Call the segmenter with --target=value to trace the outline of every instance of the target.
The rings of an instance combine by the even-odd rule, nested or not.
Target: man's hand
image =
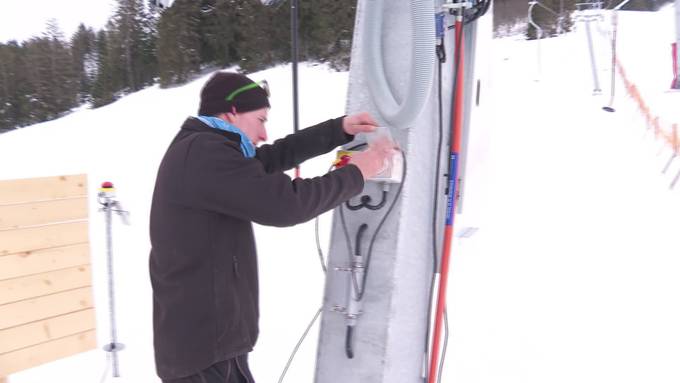
[[[349,161],[349,164],[354,164],[359,168],[365,180],[366,180],[384,171],[389,165],[393,155],[397,152],[396,144],[387,138],[383,138],[376,142],[369,145],[368,149],[358,153],[354,153]]]
[[[370,114],[366,112],[356,114],[347,116],[343,120],[343,129],[346,134],[353,135],[364,132],[371,132],[375,130],[378,124]]]

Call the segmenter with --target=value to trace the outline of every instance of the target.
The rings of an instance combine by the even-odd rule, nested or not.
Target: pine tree
[[[0,133],[21,126],[26,125],[29,121],[29,104],[31,92],[28,81],[27,75],[24,49],[15,41],[11,41],[6,44],[0,44]]]
[[[106,74],[111,88],[116,98],[125,92],[128,85],[126,75],[126,64],[123,40],[124,38],[119,31],[112,18],[106,25],[106,66],[108,73]]]
[[[121,64],[123,75],[123,86],[133,92],[152,82],[155,72],[155,64],[152,58],[154,41],[152,35],[154,31],[152,17],[145,7],[143,0],[118,0],[118,6],[112,19],[113,29],[117,38],[110,40],[110,49],[119,51],[121,55]]]
[[[232,11],[232,5],[230,0],[219,0],[208,2],[204,0],[203,4],[204,12],[202,12],[200,27],[201,45],[201,62],[206,63],[213,63],[222,67],[232,64],[236,60],[234,47],[235,31],[235,15]]]
[[[269,36],[267,26],[274,21],[269,18],[265,6],[258,0],[230,0],[234,14],[234,51],[239,60],[237,63],[243,71],[250,72],[263,69],[272,64],[271,60],[269,60]]]
[[[12,52],[8,47],[1,43],[0,44],[0,133],[14,128],[13,120],[12,120],[10,108],[10,85],[13,80],[11,77],[12,73]]]
[[[348,69],[356,6],[353,1],[342,0],[338,1],[332,0],[319,0],[301,8],[302,16],[301,33],[304,37],[305,45],[305,59],[328,62],[340,69]]]
[[[159,71],[157,54],[156,50],[158,41],[158,24],[160,15],[150,7],[145,13],[145,18],[144,27],[145,31],[141,46],[142,46],[142,77],[145,85],[150,85],[155,83],[158,77]]]
[[[46,36],[49,40],[50,48],[52,76],[50,83],[55,89],[57,93],[57,97],[52,102],[55,117],[77,105],[77,97],[79,86],[78,75],[72,66],[73,61],[72,54],[69,44],[65,40],[63,35],[55,21],[51,20],[48,24]]]
[[[90,94],[96,68],[96,64],[94,52],[95,50],[96,35],[93,29],[87,27],[81,23],[71,39],[71,49],[73,60],[73,66],[79,78],[79,100],[82,102],[90,100]]]
[[[173,5],[162,13],[158,26],[158,42],[157,49],[161,87],[186,82],[191,74],[198,72],[201,63],[200,13],[201,15],[200,3],[192,0],[177,0]]]
[[[95,107],[103,106],[112,102],[115,100],[115,94],[117,90],[115,87],[115,82],[113,78],[113,66],[114,60],[110,60],[109,39],[108,34],[106,30],[102,30],[97,33],[95,48],[96,70],[96,78],[92,87],[91,96]]]
[[[70,49],[64,41],[63,36],[54,20],[49,20],[46,33],[41,37],[33,38],[25,44],[28,67],[28,79],[32,89],[29,120],[33,122],[43,121],[55,118],[76,105],[78,86],[77,77],[73,69]]]

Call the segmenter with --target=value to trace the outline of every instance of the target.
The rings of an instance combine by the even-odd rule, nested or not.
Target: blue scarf
[[[251,158],[255,157],[256,152],[255,147],[250,139],[239,129],[235,126],[221,119],[216,117],[206,116],[198,116],[197,118],[204,123],[209,126],[216,129],[230,132],[238,134],[241,138],[240,146],[243,153],[246,158]]]

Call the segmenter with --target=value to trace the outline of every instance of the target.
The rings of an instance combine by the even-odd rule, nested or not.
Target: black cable
[[[352,272],[350,273],[352,282],[357,293],[357,298],[349,297],[358,301],[362,300],[365,291],[365,287],[374,243],[387,218],[393,210],[402,192],[407,170],[407,161],[404,152],[400,150],[403,161],[402,176],[400,185],[390,206],[378,225],[371,239],[364,268],[364,273],[360,290],[356,275]],[[347,327],[345,341],[345,351],[348,358],[350,359],[354,358],[353,343],[354,326],[348,325]],[[344,215],[344,210],[342,205],[340,205],[339,212],[344,235],[348,249],[348,253],[350,256],[350,264],[353,263],[350,238]],[[368,226],[364,222],[359,228],[356,235],[354,255],[361,256],[361,239]],[[354,149],[367,144],[361,144],[354,147]],[[386,195],[387,191],[383,193]]]
[[[367,224],[363,223],[359,228],[356,235],[355,246],[355,250],[354,254],[357,256],[361,256],[361,239],[368,226]]]
[[[353,334],[354,326],[348,325],[346,330],[345,349],[346,355],[349,359],[353,359],[354,355],[352,344],[353,342]]]
[[[355,211],[364,208],[371,210],[378,210],[382,208],[386,203],[387,191],[383,191],[381,202],[376,205],[371,205],[370,203],[372,200],[370,196],[366,195],[362,196],[358,205],[352,205],[349,200],[345,202],[345,206],[350,210]],[[359,143],[359,144],[349,147],[343,150],[351,151],[369,145],[366,143]]]
[[[349,147],[343,150],[345,150],[350,151],[355,150],[364,146],[366,146],[369,144],[367,143],[359,143],[359,144]]]
[[[369,273],[370,261],[371,261],[373,248],[378,235],[387,219],[393,210],[401,194],[406,179],[407,169],[407,161],[405,153],[401,150],[399,152],[401,155],[403,160],[403,164],[401,181],[397,190],[394,198],[387,211],[379,223],[372,237],[366,257],[365,268],[361,286],[362,288],[358,295],[357,300],[362,300],[365,290],[367,277]]]
[[[345,349],[347,357],[351,360],[354,356],[353,347],[353,335],[354,325],[348,325],[347,327],[346,334]],[[355,250],[354,255],[360,258],[361,254],[361,241],[363,234],[368,228],[367,224],[363,223],[359,228],[356,235],[355,246]]]
[[[360,203],[356,205],[352,205],[349,200],[345,202],[345,206],[350,210],[354,211],[359,210],[363,208],[366,208],[370,210],[378,210],[382,208],[386,204],[388,192],[384,190],[382,194],[382,198],[379,203],[375,205],[371,205],[372,198],[368,195],[363,195],[360,200]]]

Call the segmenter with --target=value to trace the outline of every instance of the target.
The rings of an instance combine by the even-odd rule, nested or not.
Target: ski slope
[[[471,237],[457,239],[453,250],[448,303],[451,333],[442,382],[514,382],[518,383],[573,382],[676,382],[680,380],[680,304],[680,186],[668,189],[672,176],[680,170],[680,159],[675,159],[666,174],[660,174],[672,152],[659,141],[655,141],[619,82],[614,102],[615,114],[600,109],[609,102],[609,46],[603,35],[596,35],[598,72],[604,93],[594,96],[584,29],[572,33],[540,42],[541,64],[539,74],[536,42],[513,37],[494,40],[491,49],[492,84],[488,90],[494,104],[491,126],[473,127],[468,173],[483,172],[465,196],[485,196],[465,207],[456,227],[476,226],[480,229]],[[200,89],[207,75],[184,86],[168,89],[148,88],[97,110],[80,110],[65,117],[0,135],[0,179],[87,173],[89,178],[92,256],[99,345],[109,342],[103,215],[97,212],[95,193],[101,181],[114,181],[120,202],[131,212],[131,226],[114,226],[118,338],[128,347],[119,354],[121,378],[106,377],[106,354],[99,349],[13,375],[11,383],[106,381],[131,383],[159,381],[154,374],[151,323],[151,290],[148,278],[148,215],[157,165],[184,117],[196,113]],[[314,226],[312,222],[292,228],[256,227],[261,275],[261,336],[250,361],[258,382],[276,382],[296,341],[322,302],[323,278],[314,242]],[[666,92],[671,79],[670,54],[674,11],[671,5],[656,13],[620,13],[618,48],[623,65],[662,119],[680,123],[680,93]],[[321,65],[300,68],[301,124],[306,126],[344,113],[348,73],[336,73]],[[291,132],[290,67],[281,66],[253,74],[254,79],[267,79],[273,92],[268,135],[274,139]],[[286,382],[312,382],[318,327],[313,328],[286,377]],[[319,175],[327,170],[333,154],[303,164],[303,176]],[[328,243],[331,216],[321,217],[321,243]],[[609,26],[605,21],[600,26],[605,35]]]

